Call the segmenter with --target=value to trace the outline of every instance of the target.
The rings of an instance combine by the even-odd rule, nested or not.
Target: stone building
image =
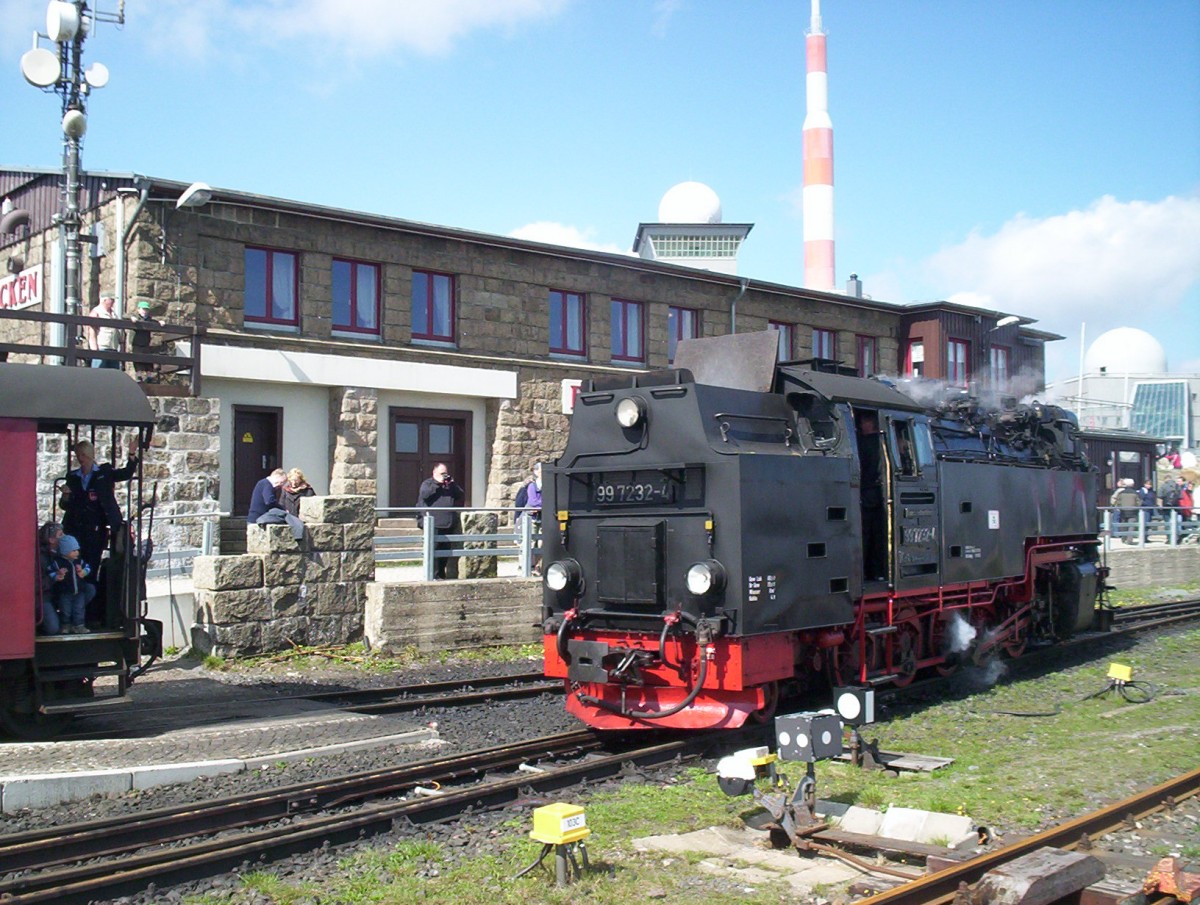
[[[84,231],[94,239],[85,249],[83,308],[115,293],[119,311],[130,312],[133,300],[150,300],[160,321],[194,328],[199,367],[192,393],[154,398],[160,417],[154,465],[169,515],[210,508],[244,513],[254,482],[275,465],[301,467],[319,494],[366,494],[381,507],[412,506],[419,482],[437,461],[447,461],[474,506],[508,506],[533,459],[553,457],[565,442],[571,381],[668,366],[679,338],[777,329],[782,357],[836,359],[866,375],[923,370],[912,354],[920,337],[925,373],[961,382],[990,374],[1001,339],[1040,380],[1044,334],[1000,313],[935,302],[910,308],[861,297],[852,284],[848,294],[818,292],[644,258],[555,246],[218,188],[198,206],[178,206],[188,183],[122,174],[88,174],[83,180]],[[2,170],[0,195],[25,215],[0,241],[6,281],[42,282],[36,297],[10,288],[2,307],[62,310],[55,292],[59,174],[52,170]],[[21,360],[19,345],[46,341],[47,324],[0,319],[0,345]],[[1015,358],[999,358],[1007,374]]]

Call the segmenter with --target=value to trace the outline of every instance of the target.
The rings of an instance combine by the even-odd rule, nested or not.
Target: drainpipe
[[[736,334],[736,310],[738,301],[742,298],[746,291],[750,282],[749,278],[742,277],[739,281],[740,286],[739,291],[731,303],[731,307],[730,334]]]
[[[124,316],[126,296],[126,245],[140,214],[147,202],[151,186],[150,180],[140,176],[134,176],[134,188],[122,188],[117,190],[116,231],[118,238],[116,250],[115,310],[118,318]],[[138,202],[128,222],[125,221],[125,208],[124,197],[135,191],[139,192]]]

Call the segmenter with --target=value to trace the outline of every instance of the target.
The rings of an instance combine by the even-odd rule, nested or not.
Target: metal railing
[[[155,548],[147,565],[146,579],[164,578],[189,577],[191,573],[193,560],[199,555],[212,555],[218,519],[230,514],[226,512],[206,512],[174,515],[155,515],[155,525],[171,522],[181,522],[202,519],[202,535],[200,547],[166,547],[162,549]]]
[[[1100,507],[1102,529],[1107,539],[1118,539],[1130,544],[1164,543],[1170,546],[1200,542],[1200,510],[1187,510],[1176,507],[1141,507],[1134,510],[1127,507],[1110,507]]]
[[[424,580],[435,580],[436,560],[469,557],[517,557],[517,576],[524,577],[532,574],[535,559],[539,556],[542,536],[533,518],[515,516],[513,508],[439,507],[431,511],[435,514],[454,513],[461,519],[464,514],[497,514],[497,525],[512,516],[514,523],[510,530],[498,530],[492,533],[463,533],[441,534],[437,532],[429,510],[418,507],[376,509],[377,517],[422,520],[419,533],[390,537],[375,535],[376,562],[420,562]],[[484,545],[479,547],[465,547],[469,542]],[[523,510],[522,515],[536,510]]]

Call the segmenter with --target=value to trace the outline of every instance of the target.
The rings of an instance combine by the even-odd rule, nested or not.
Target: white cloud
[[[591,231],[581,231],[576,227],[549,221],[541,221],[528,224],[510,232],[509,236],[524,240],[601,252],[619,254],[627,254],[630,252],[611,243],[602,243],[594,241],[591,237]]]
[[[194,55],[218,49],[215,35],[220,34],[220,51],[229,52],[240,48],[287,43],[310,43],[323,54],[356,57],[390,54],[405,50],[427,55],[447,54],[458,40],[477,29],[513,29],[526,22],[557,15],[571,0],[357,0],[352,5],[341,0],[207,0],[200,4],[180,0],[128,0],[127,22],[154,36],[152,43],[160,49],[184,50]],[[0,0],[7,5],[18,0]]]
[[[1170,196],[1158,202],[1120,202],[1107,195],[1086,209],[1036,220],[1019,214],[990,236],[974,233],[960,244],[940,251],[925,262],[933,284],[954,290],[948,299],[1040,317],[1050,325],[1076,324],[1082,320],[1102,320],[1145,307],[1173,309],[1200,280],[1200,198]]]

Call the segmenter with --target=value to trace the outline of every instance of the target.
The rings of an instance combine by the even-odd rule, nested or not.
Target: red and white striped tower
[[[824,291],[834,291],[833,129],[828,110],[828,84],[826,58],[826,37],[823,31],[820,13],[820,0],[812,0],[810,29],[806,42],[807,71],[806,82],[806,115],[803,125],[803,229],[805,252],[804,287]]]

